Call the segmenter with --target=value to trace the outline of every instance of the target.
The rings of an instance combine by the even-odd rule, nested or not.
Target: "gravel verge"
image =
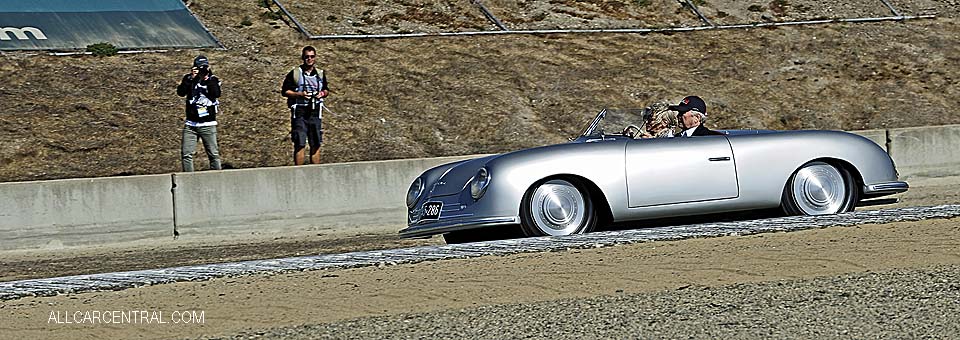
[[[362,318],[342,322],[275,329],[253,333],[243,333],[222,339],[467,339],[508,339],[531,338],[567,339],[657,338],[734,338],[738,339],[849,338],[951,338],[960,332],[960,266],[937,266],[926,268],[845,275],[805,280],[783,281],[713,287],[683,287],[676,290],[642,294],[627,294],[526,304],[514,304],[424,313]]]

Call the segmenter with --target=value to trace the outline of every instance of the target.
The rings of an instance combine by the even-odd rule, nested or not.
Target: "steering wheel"
[[[632,124],[625,127],[622,132],[623,135],[632,138],[636,138],[640,131],[640,128],[635,125],[632,125]]]

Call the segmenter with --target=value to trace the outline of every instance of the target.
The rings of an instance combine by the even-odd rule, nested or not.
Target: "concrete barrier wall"
[[[176,207],[176,223],[179,234],[184,237],[209,233],[248,233],[252,231],[278,231],[309,228],[328,231],[333,229],[366,232],[389,230],[396,231],[406,224],[404,199],[406,191],[413,179],[426,169],[442,164],[478,156],[460,156],[436,158],[347,163],[293,167],[250,169],[226,171],[175,174],[174,200]]]
[[[404,195],[411,180],[425,169],[445,163],[479,156],[468,156],[333,164],[293,167],[265,168],[143,176],[9,183],[0,183],[0,250],[105,244],[170,236],[175,228],[184,237],[192,236],[281,232],[292,230],[316,230],[320,232],[394,232],[405,225]],[[943,126],[877,130],[855,131],[885,148],[897,164],[902,177],[960,175],[960,125]]]
[[[0,183],[0,250],[51,248],[125,242],[171,237],[175,230],[183,237],[232,234],[277,233],[294,230],[329,232],[395,232],[406,224],[404,198],[411,181],[424,170],[446,163],[483,155],[333,164],[309,166],[248,169],[158,175],[28,182]]]
[[[173,209],[170,190],[171,184],[170,175],[150,175],[110,178],[76,179],[29,182],[0,183],[0,250],[72,246],[120,242],[155,237],[168,237],[172,234],[173,222]]]
[[[850,131],[850,132],[864,137],[872,141],[880,146],[884,151],[888,151],[887,148],[887,130],[879,129],[869,130]]]
[[[960,125],[939,126],[889,129],[890,146],[888,152],[894,160],[902,176],[943,176],[960,174]]]

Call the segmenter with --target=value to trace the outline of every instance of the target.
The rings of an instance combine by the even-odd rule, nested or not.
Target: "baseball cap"
[[[701,98],[697,96],[687,96],[681,100],[681,102],[677,105],[669,106],[669,109],[676,111],[680,113],[684,113],[691,110],[695,110],[705,115],[707,114],[705,102]]]
[[[208,67],[209,65],[208,59],[204,56],[203,55],[199,55],[194,59],[193,63],[193,67]]]

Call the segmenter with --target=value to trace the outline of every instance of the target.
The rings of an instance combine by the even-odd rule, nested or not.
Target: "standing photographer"
[[[316,49],[311,46],[307,46],[302,49],[301,57],[303,63],[289,72],[284,79],[280,93],[287,98],[287,105],[291,110],[291,138],[294,145],[294,165],[303,165],[305,160],[304,150],[307,140],[309,140],[311,164],[320,164],[320,145],[322,141],[322,110],[324,98],[328,96],[328,84],[323,70],[319,70],[315,67],[317,55]]]
[[[183,172],[194,172],[193,159],[193,154],[195,150],[198,138],[202,140],[212,170],[221,170],[221,161],[217,143],[217,123],[216,118],[219,103],[218,99],[221,95],[221,82],[210,70],[208,59],[201,55],[195,58],[190,74],[186,74],[177,88],[177,94],[186,98],[185,106],[186,118],[185,125],[182,131],[181,150],[181,157]]]

